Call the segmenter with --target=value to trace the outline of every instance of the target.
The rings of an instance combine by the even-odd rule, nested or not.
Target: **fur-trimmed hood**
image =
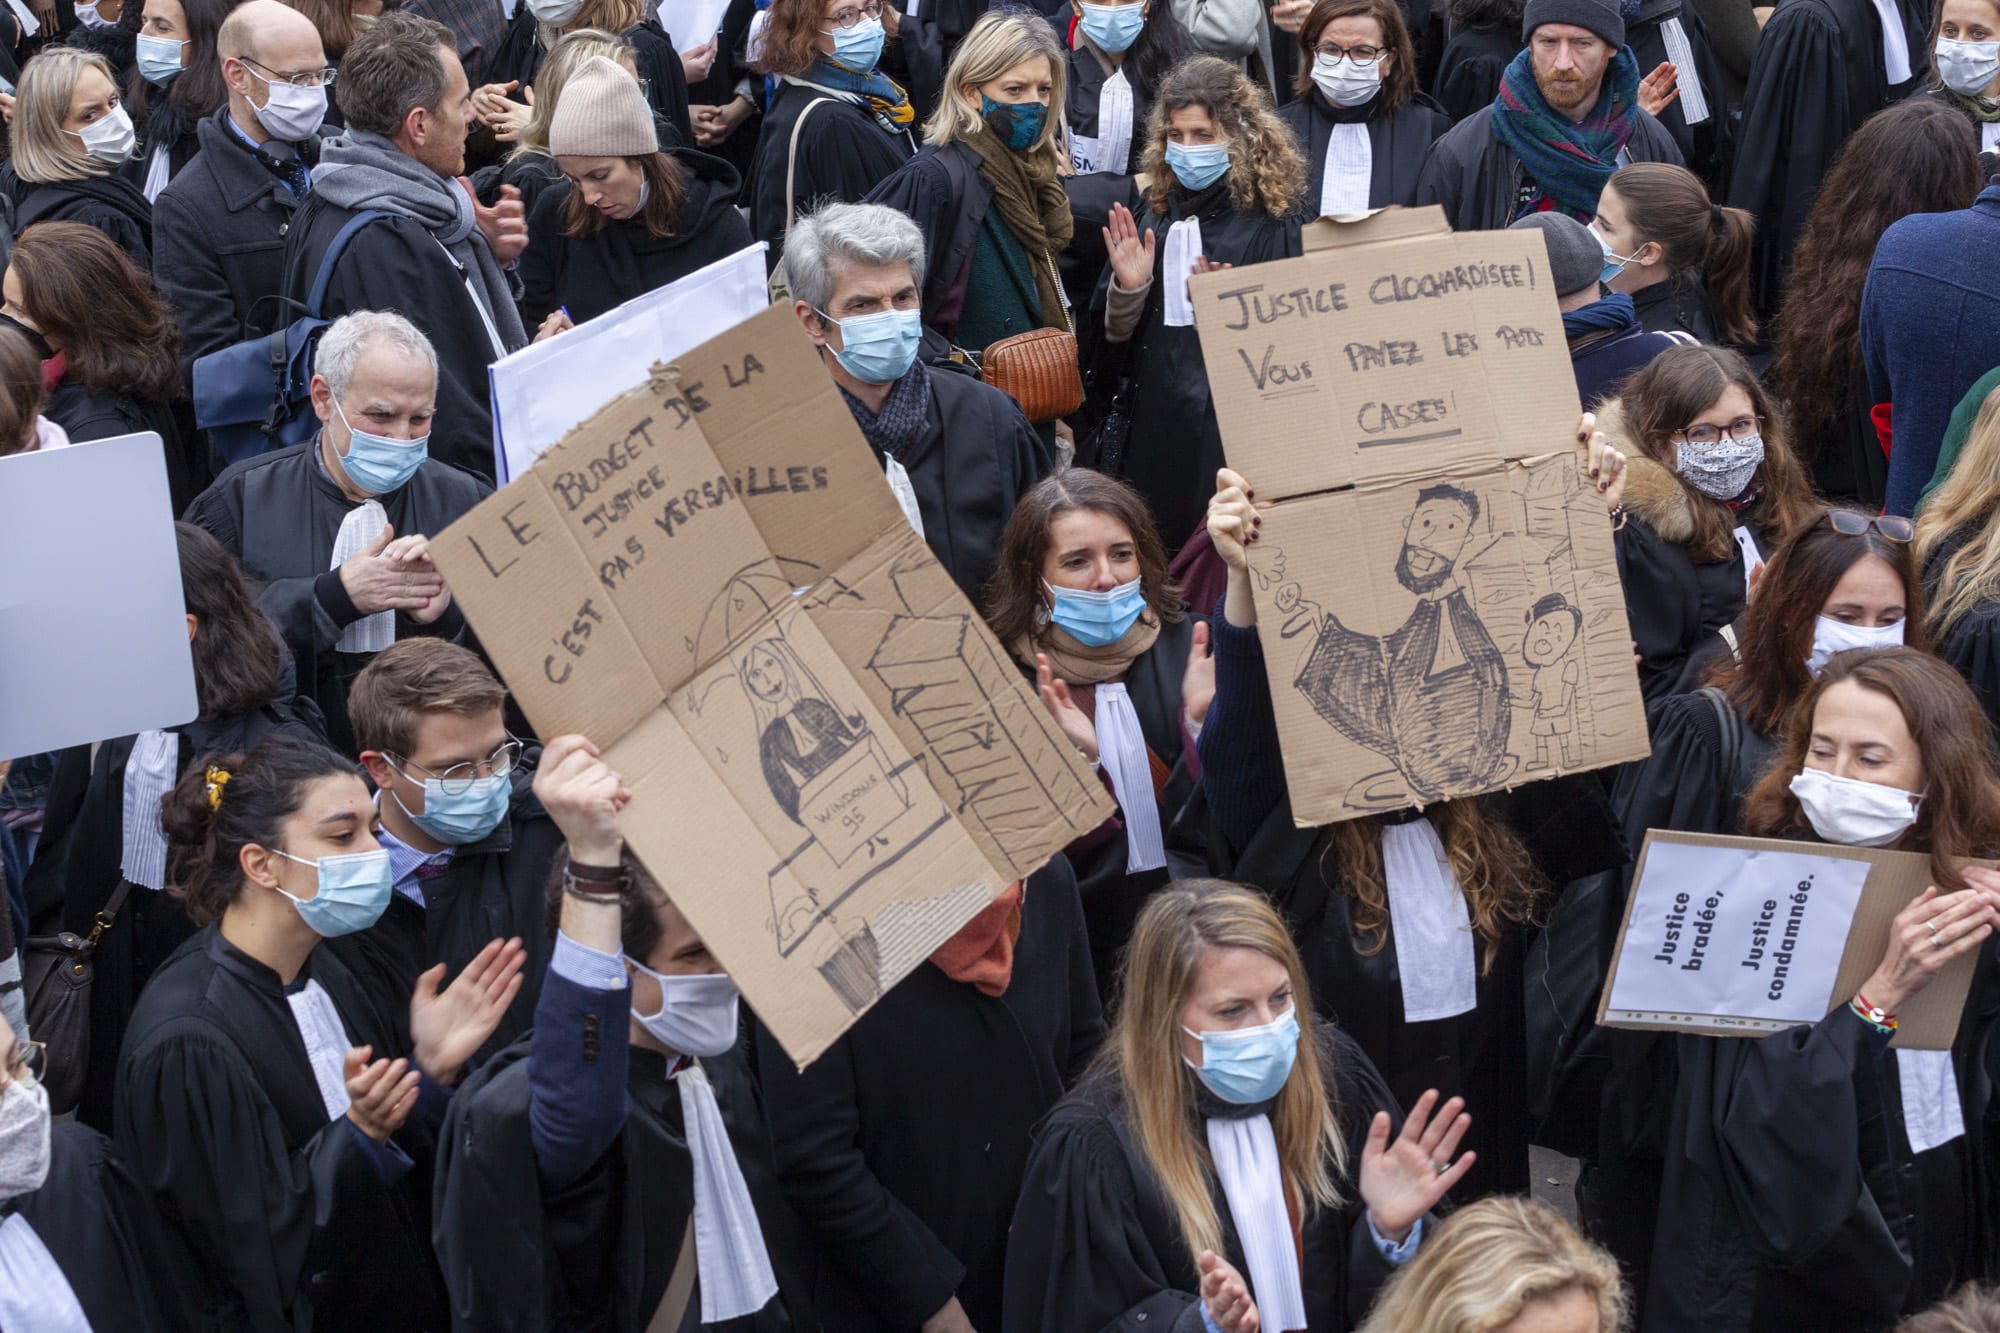
[[[1626,479],[1621,501],[1629,515],[1642,521],[1664,541],[1683,546],[1694,538],[1693,506],[1686,487],[1671,470],[1645,454],[1627,426],[1621,400],[1612,398],[1594,408],[1597,429],[1605,434],[1609,443],[1627,456]]]

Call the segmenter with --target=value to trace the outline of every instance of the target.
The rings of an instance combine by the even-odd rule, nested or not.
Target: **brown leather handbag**
[[[980,379],[1016,398],[1030,423],[1040,424],[1066,417],[1078,410],[1084,400],[1076,336],[1064,330],[1044,327],[1004,339],[989,345],[979,358]]]

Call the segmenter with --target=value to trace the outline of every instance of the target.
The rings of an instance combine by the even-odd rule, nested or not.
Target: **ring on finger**
[[[1440,1175],[1444,1174],[1449,1170],[1449,1165],[1445,1162],[1433,1159],[1429,1162],[1435,1174]]]

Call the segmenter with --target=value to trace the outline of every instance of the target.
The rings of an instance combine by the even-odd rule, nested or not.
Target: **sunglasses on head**
[[[1830,527],[1841,535],[1864,536],[1872,528],[1889,541],[1906,544],[1913,540],[1914,526],[1908,518],[1890,515],[1871,516],[1856,511],[1843,509],[1827,509],[1824,516]]]

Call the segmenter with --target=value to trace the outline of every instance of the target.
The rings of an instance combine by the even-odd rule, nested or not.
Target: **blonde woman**
[[[1300,254],[1297,214],[1307,174],[1291,133],[1272,109],[1267,94],[1232,63],[1202,55],[1176,66],[1159,87],[1138,168],[1151,182],[1140,219],[1116,204],[1103,231],[1110,271],[1090,314],[1084,355],[1094,386],[1124,386],[1131,413],[1131,438],[1146,444],[1124,452],[1123,476],[1147,498],[1171,551],[1179,548],[1200,525],[1223,452],[1199,342],[1185,299],[1190,273]]]
[[[473,114],[503,145],[514,141],[535,107],[541,67],[564,36],[590,28],[620,35],[632,46],[637,74],[662,133],[662,147],[694,143],[689,107],[688,82],[691,71],[658,21],[647,17],[646,0],[523,0],[485,74],[489,82],[473,91]],[[699,57],[692,72],[696,78],[706,75],[713,45],[689,55]]]
[[[14,197],[16,235],[35,222],[58,220],[80,222],[102,231],[142,269],[150,271],[151,207],[143,193],[118,172],[136,149],[135,129],[105,57],[74,47],[52,45],[33,57],[22,71],[11,128],[12,156],[0,172],[0,190]]]
[[[637,77],[637,50],[629,40],[612,32],[596,28],[576,28],[558,39],[540,64],[524,104],[501,98],[506,105],[494,112],[495,138],[510,146],[499,167],[483,168],[474,178],[481,200],[489,205],[498,201],[500,185],[509,184],[520,190],[525,213],[532,213],[537,196],[545,186],[563,178],[548,147],[549,128],[562,92],[572,74],[593,58],[601,56],[616,62]]]
[[[1453,1158],[1470,1120],[1456,1097],[1439,1109],[1435,1092],[1420,1098],[1406,1120],[1366,1056],[1336,1028],[1316,1023],[1300,958],[1282,921],[1261,894],[1218,880],[1171,884],[1152,898],[1139,917],[1125,965],[1124,998],[1104,1051],[1088,1077],[1050,1114],[1030,1160],[1008,1244],[1005,1333],[1197,1333],[1210,1324],[1228,1333],[1350,1330],[1392,1268],[1416,1252],[1430,1210],[1473,1163],[1471,1154]]]
[[[1060,176],[1067,168],[1063,108],[1067,73],[1066,54],[1053,29],[1035,10],[990,10],[975,23],[952,55],[939,105],[925,126],[926,147],[867,196],[911,215],[925,235],[929,260],[922,307],[925,324],[960,346],[977,351],[1005,338],[1041,327],[1072,328],[1055,261],[1071,239],[1073,223]]]
[[[1618,1333],[1627,1326],[1628,1303],[1615,1259],[1586,1241],[1548,1205],[1526,1197],[1495,1197],[1462,1208],[1438,1226],[1418,1258],[1394,1276],[1361,1333],[1605,1333]]]
[[[1925,502],[1916,525],[1916,553],[1926,588],[1930,630],[1936,652],[1970,682],[1990,718],[2000,725],[2000,386],[1976,400],[1969,396],[1954,416],[1954,423],[1976,403],[1976,416],[1945,477]]]

